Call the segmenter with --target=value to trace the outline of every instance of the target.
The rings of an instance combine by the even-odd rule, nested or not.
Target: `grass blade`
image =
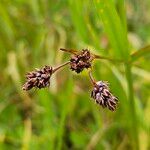
[[[99,15],[103,23],[104,27],[105,30],[108,36],[113,49],[113,56],[119,58],[121,58],[127,60],[129,57],[128,43],[127,38],[126,31],[122,25],[120,19],[120,17],[118,15],[113,2],[110,0],[111,1],[107,1],[103,0],[99,1],[94,0],[94,2],[97,12]]]

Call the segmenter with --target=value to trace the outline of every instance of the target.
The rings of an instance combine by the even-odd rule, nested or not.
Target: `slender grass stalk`
[[[107,60],[112,62],[123,63],[128,63],[123,60],[119,59],[115,59],[103,56],[98,55],[94,55],[95,60],[96,59],[100,59]]]
[[[126,64],[126,76],[128,84],[128,95],[130,106],[131,123],[131,127],[132,137],[134,141],[133,140],[134,144],[133,142],[133,147],[135,150],[139,150],[139,146],[138,133],[138,125],[137,121],[136,110],[135,106],[134,97],[133,93],[134,93],[133,89],[133,85],[132,72],[131,73],[132,69],[131,71],[132,66],[130,64]]]
[[[58,138],[57,136],[58,141],[57,145],[56,150],[62,150],[63,143],[64,139],[64,134],[65,128],[66,118],[69,111],[69,107],[70,103],[69,103],[71,99],[70,98],[73,88],[73,84],[71,78],[69,78],[63,91],[62,92],[59,96],[60,96],[60,100],[62,100],[61,111],[60,121],[58,131]],[[64,95],[64,91],[65,89],[65,93]]]
[[[29,144],[31,139],[32,127],[31,119],[29,118],[27,118],[24,122],[24,129],[25,127],[24,132],[23,141],[22,150],[28,150],[29,148]]]
[[[132,63],[136,61],[140,58],[145,56],[149,56],[150,54],[150,45],[148,45],[142,48],[137,51],[135,51],[135,52],[131,54],[131,61],[130,59],[131,63]]]
[[[65,125],[65,122],[68,110],[64,108],[63,108],[61,116],[60,125],[59,124],[60,127],[58,133],[59,133],[58,140],[57,150],[61,150],[62,149],[63,137]]]
[[[136,111],[134,99],[133,81],[132,76],[132,64],[130,62],[130,57],[128,57],[128,63],[125,64],[126,80],[127,78],[128,88],[128,96],[130,108],[131,122],[131,131],[133,139],[134,140],[133,147],[135,150],[139,150],[139,145],[138,134],[139,136],[138,131],[138,127]],[[125,0],[119,0],[118,3],[120,18],[124,31],[126,38],[127,40],[127,30],[126,15],[125,4]],[[126,44],[126,48],[129,49],[128,41],[126,40],[125,39]]]

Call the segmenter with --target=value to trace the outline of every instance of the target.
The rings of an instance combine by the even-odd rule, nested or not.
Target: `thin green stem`
[[[137,121],[136,110],[135,106],[134,97],[133,93],[134,93],[133,89],[133,85],[132,74],[131,66],[130,64],[126,64],[126,76],[128,84],[128,88],[129,92],[128,90],[128,95],[130,106],[130,114],[132,118],[131,123],[131,131],[132,137],[134,141],[133,140],[134,144],[133,142],[133,147],[135,150],[139,150],[139,146],[138,133],[138,125]]]
[[[59,66],[54,69],[53,68],[53,73],[57,71],[61,68],[69,64],[71,62],[69,61],[67,62],[66,62],[63,64]]]
[[[123,60],[115,59],[103,56],[98,55],[94,55],[94,59],[101,59],[110,61],[114,62],[123,63],[127,63]]]
[[[65,125],[66,118],[68,110],[67,109],[63,107],[62,114],[61,113],[60,127],[58,133],[59,133],[58,137],[58,141],[57,150],[61,150],[62,148],[63,141],[63,137]]]
[[[93,85],[97,84],[96,83],[92,75],[92,71],[91,70],[88,72],[90,80]]]
[[[57,150],[61,150],[65,148],[63,148],[64,142],[64,137],[66,133],[67,135],[66,131],[66,127],[65,129],[67,122],[67,115],[69,111],[70,105],[70,101],[67,101],[71,99],[73,88],[72,78],[69,78],[68,76],[67,82],[62,92],[62,93],[59,94],[60,98],[61,103],[62,102],[60,106],[61,113],[60,115],[60,119],[58,131],[58,138],[57,138],[58,140],[57,145],[55,149]],[[64,93],[65,90],[65,95]]]

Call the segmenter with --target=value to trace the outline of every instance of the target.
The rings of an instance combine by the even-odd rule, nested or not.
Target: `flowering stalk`
[[[54,69],[50,66],[44,66],[43,68],[39,69],[37,69],[34,71],[27,73],[26,78],[27,80],[25,84],[24,84],[22,89],[27,91],[28,90],[32,89],[34,87],[41,89],[42,88],[49,87],[50,85],[50,78],[52,75],[53,74],[60,69],[65,66],[69,64],[70,63],[69,61],[59,66]]]
[[[60,69],[61,68],[69,64],[71,62],[69,61],[67,62],[66,62],[63,64],[53,69],[52,73],[54,73]]]
[[[101,81],[95,82],[95,81],[92,76],[91,72],[90,70],[89,75],[90,79],[93,86],[93,89],[91,93],[91,97],[95,100],[96,103],[100,105],[104,108],[107,107],[109,110],[114,111],[116,110],[117,105],[118,101],[116,97],[112,95],[109,89],[108,84],[106,81]]]
[[[93,77],[92,74],[91,70],[87,73],[89,73],[89,77],[91,82],[93,85],[94,87],[96,84],[96,82]]]
[[[26,83],[24,84],[22,89],[27,91],[35,87],[36,88],[40,88],[38,89],[49,87],[50,85],[50,79],[52,75],[53,74],[60,69],[69,64],[71,70],[77,72],[75,73],[79,73],[81,72],[85,69],[89,69],[90,67],[89,76],[89,77],[93,87],[93,89],[91,93],[91,97],[95,100],[95,102],[102,106],[103,108],[107,107],[108,109],[112,111],[116,110],[117,105],[118,101],[116,97],[112,95],[109,89],[108,82],[104,81],[95,81],[95,80],[92,75],[91,71],[92,67],[92,63],[94,59],[106,59],[111,61],[115,61],[112,59],[111,59],[101,56],[93,54],[87,49],[83,49],[80,51],[73,50],[69,50],[64,48],[60,48],[60,50],[71,53],[72,54],[70,60],[59,66],[55,68],[54,68],[50,66],[44,66],[43,68],[39,69],[34,69],[36,70],[28,73],[27,72],[26,79]]]

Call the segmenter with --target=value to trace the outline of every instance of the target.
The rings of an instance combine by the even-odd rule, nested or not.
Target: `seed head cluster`
[[[25,84],[24,84],[22,89],[27,91],[28,90],[32,89],[34,87],[41,89],[42,88],[48,87],[50,84],[50,78],[52,74],[53,69],[52,68],[51,66],[44,66],[43,68],[39,69],[37,69],[34,71],[27,73],[26,78],[27,80]]]
[[[82,50],[82,51],[76,54],[74,54],[71,56],[70,63],[70,68],[71,70],[77,72],[75,73],[79,73],[82,72],[85,68],[87,69],[91,67],[91,63],[93,59],[92,60],[92,56],[89,50],[85,49]]]
[[[112,95],[110,91],[109,90],[108,84],[107,83],[102,81],[97,81],[99,82],[96,82],[91,93],[91,97],[95,100],[97,104],[101,105],[104,109],[106,106],[109,110],[114,111],[116,110],[116,108],[118,101],[116,97]]]
[[[70,60],[67,62],[59,66],[54,69],[50,66],[44,66],[44,67],[40,69],[36,69],[35,71],[30,72],[26,74],[26,83],[24,84],[22,89],[27,91],[33,88],[39,88],[37,89],[45,88],[50,86],[50,79],[52,75],[53,74],[61,68],[69,64],[70,64],[70,69],[78,74],[82,72],[85,69],[90,69],[89,75],[91,82],[93,86],[93,89],[91,93],[91,97],[95,100],[95,102],[104,108],[107,108],[112,111],[115,111],[117,107],[118,101],[116,97],[112,95],[112,94],[109,89],[108,85],[106,82],[100,81],[96,82],[93,78],[91,74],[92,62],[96,57],[94,56],[98,56],[100,58],[98,55],[95,55],[91,53],[88,49],[83,49],[80,51],[73,50],[69,50],[62,48],[60,50],[71,53],[72,54]]]

